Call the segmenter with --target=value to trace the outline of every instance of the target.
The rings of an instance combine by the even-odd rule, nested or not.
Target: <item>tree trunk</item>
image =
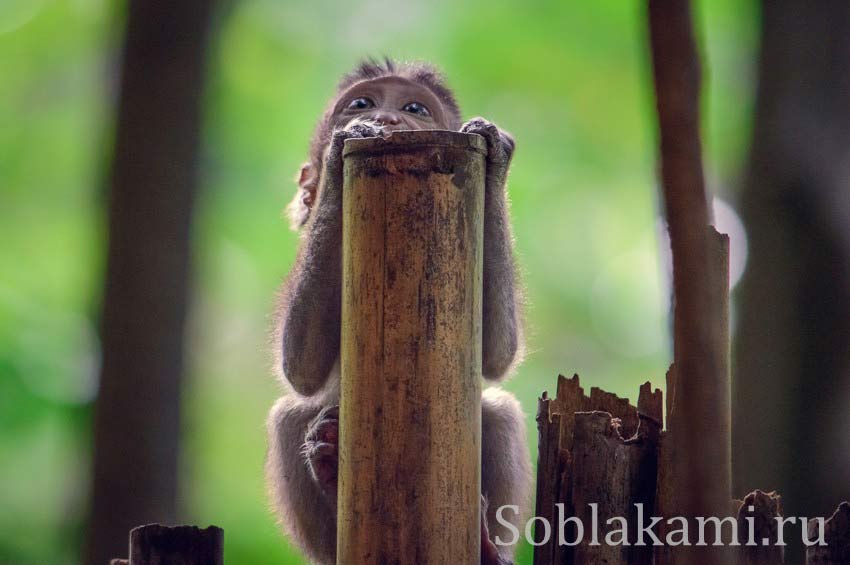
[[[103,356],[98,399],[95,406],[92,502],[84,562],[98,565],[108,562],[109,557],[126,553],[127,531],[138,524],[175,520],[184,330],[190,254],[190,228],[197,184],[201,99],[207,40],[213,7],[211,0],[164,1],[130,0],[123,62],[114,153],[109,182],[108,243],[101,326]]]
[[[674,364],[668,375],[666,432],[661,441],[661,465],[663,469],[659,482],[659,506],[664,516],[679,516],[692,520],[698,516],[727,516],[731,497],[731,456],[728,291],[728,238],[709,227],[710,215],[703,174],[699,123],[700,66],[693,33],[689,0],[648,0],[648,14],[653,71],[659,126],[659,156],[664,207],[673,261],[673,326]],[[729,563],[729,551],[724,547],[681,547],[672,552],[660,551],[665,563],[711,565]]]
[[[827,516],[850,491],[850,413],[847,409],[850,398],[850,3],[844,1],[800,2],[793,0],[764,0],[763,5],[761,48],[755,122],[749,165],[741,197],[741,212],[749,233],[749,264],[739,292],[739,320],[735,345],[734,416],[735,493],[739,495],[757,488],[777,489],[782,496],[785,516]],[[789,562],[798,562],[803,557],[797,535],[789,549]]]

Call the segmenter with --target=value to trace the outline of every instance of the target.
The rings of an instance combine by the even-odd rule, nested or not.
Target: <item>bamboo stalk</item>
[[[347,140],[344,153],[342,365],[337,563],[477,563],[480,557],[480,519],[482,259],[482,224],[486,146],[480,136],[442,131],[395,132],[388,139]]]

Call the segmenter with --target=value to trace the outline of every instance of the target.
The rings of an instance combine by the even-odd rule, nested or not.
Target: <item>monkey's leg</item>
[[[269,446],[266,463],[266,478],[280,523],[292,541],[306,553],[313,562],[323,564],[334,564],[336,556],[336,510],[310,474],[304,451],[305,438],[309,425],[319,413],[323,406],[300,399],[292,394],[279,399],[271,410],[267,423]]]
[[[525,520],[530,502],[532,479],[531,463],[527,445],[525,423],[519,402],[512,394],[498,388],[487,388],[482,393],[482,494],[487,500],[487,525],[492,541],[498,536],[504,541],[512,540],[512,532],[496,521],[496,511],[503,505],[519,506],[519,514],[506,510],[502,515],[503,520],[512,523],[520,532],[524,531]],[[516,546],[497,546],[502,555],[509,558],[513,555]]]

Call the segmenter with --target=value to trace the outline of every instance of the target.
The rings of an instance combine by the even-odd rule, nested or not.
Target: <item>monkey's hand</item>
[[[472,133],[480,135],[486,140],[488,149],[487,162],[487,176],[486,189],[489,193],[494,190],[503,190],[515,146],[515,143],[511,135],[499,128],[494,124],[481,117],[476,117],[465,123],[459,130],[463,133]]]
[[[303,448],[309,470],[313,479],[335,505],[337,490],[338,463],[339,419],[339,406],[332,406],[323,409],[310,424],[307,431]]]
[[[377,137],[385,137],[389,132],[379,123],[375,121],[362,119],[354,119],[343,128],[338,128],[333,131],[332,138],[328,148],[325,165],[327,170],[341,173],[342,169],[342,157],[345,140],[350,139]]]
[[[343,156],[344,142],[349,139],[376,137],[385,137],[388,132],[383,126],[375,121],[355,119],[347,124],[344,128],[338,128],[334,130],[324,158],[324,187],[319,192],[319,210],[330,205],[333,214],[337,214],[341,211],[343,176]]]

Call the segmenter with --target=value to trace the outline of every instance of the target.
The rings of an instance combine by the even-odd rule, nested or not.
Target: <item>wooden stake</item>
[[[807,548],[806,559],[807,565],[840,565],[850,563],[850,503],[842,502],[831,517],[824,524],[824,536],[825,546],[815,545]],[[809,530],[807,534],[811,543],[818,539],[818,523],[812,519],[808,524]]]
[[[706,231],[707,260],[699,298],[690,296],[689,308],[703,313],[702,318],[694,317],[675,326],[676,359],[667,374],[667,428],[660,440],[658,490],[656,498],[659,515],[666,517],[679,516],[692,519],[697,516],[722,518],[735,515],[730,510],[731,470],[731,454],[729,353],[728,237],[707,226]],[[662,565],[680,564],[725,565],[733,559],[729,546],[663,546],[656,549],[656,562]],[[714,527],[706,527],[707,535],[714,540]],[[697,525],[691,521],[690,531],[698,531]],[[693,338],[697,334],[705,341],[697,343]],[[676,302],[677,311],[687,308]],[[663,522],[660,531],[667,533]]]
[[[482,225],[486,146],[481,136],[443,131],[394,132],[390,138],[347,140],[344,152],[343,275],[338,536],[337,563],[361,565],[383,563],[477,563],[480,558],[480,530]]]
[[[597,520],[599,525],[597,545],[593,543],[593,534],[586,531],[584,541],[573,549],[572,563],[599,565],[610,564],[651,565],[653,558],[652,539],[648,537],[636,538],[638,523],[646,523],[654,513],[657,466],[656,450],[660,427],[656,420],[646,417],[642,419],[637,435],[627,440],[620,435],[619,424],[608,412],[595,411],[576,413],[572,450],[571,489],[568,507],[586,528]],[[626,524],[608,521],[616,517],[627,520]],[[642,519],[638,521],[638,503],[641,508]]]
[[[656,454],[662,419],[663,396],[647,382],[641,386],[636,407],[623,398],[594,387],[586,396],[577,375],[568,379],[559,375],[556,396],[550,399],[545,392],[539,400],[537,418],[539,436],[536,516],[543,517],[552,525],[547,543],[541,528],[535,528],[534,565],[599,564],[646,564],[651,562],[653,551],[650,538],[644,546],[634,546],[637,529],[637,503],[642,503],[646,523],[653,514],[656,485]],[[560,503],[564,518],[574,516],[580,519],[585,529],[582,543],[578,546],[559,545]],[[604,545],[604,535],[612,529],[605,522],[610,515],[627,517],[630,546]],[[592,545],[593,512],[589,507],[595,503],[601,545]],[[576,528],[567,524],[565,542],[573,542],[577,537]]]
[[[223,565],[223,543],[224,531],[214,525],[204,529],[189,525],[171,527],[158,524],[151,524],[134,528],[130,531],[129,552],[129,559],[111,559],[109,565]]]
[[[775,492],[766,493],[757,489],[746,496],[737,509],[738,529],[738,540],[741,545],[737,547],[738,565],[782,565],[784,561],[784,546],[777,545],[778,537],[778,525],[776,518],[781,517],[781,497]]]

